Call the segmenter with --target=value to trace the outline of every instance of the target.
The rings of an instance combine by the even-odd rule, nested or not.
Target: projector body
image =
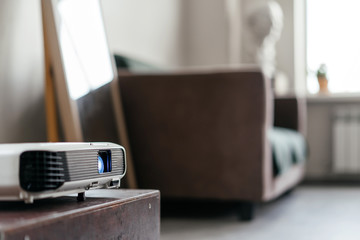
[[[125,175],[126,169],[126,159],[125,150],[122,146],[112,143],[23,143],[19,144],[0,144],[0,200],[7,201],[20,200],[30,204],[36,199],[50,198],[73,194],[84,194],[85,190],[103,188],[119,188],[121,178]]]

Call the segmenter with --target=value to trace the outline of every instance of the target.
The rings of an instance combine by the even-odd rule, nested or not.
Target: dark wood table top
[[[49,223],[60,218],[72,217],[78,215],[91,211],[96,211],[116,205],[124,204],[142,199],[151,198],[160,198],[160,193],[156,190],[142,190],[120,189],[101,189],[97,190],[90,190],[86,192],[86,199],[83,203],[76,200],[76,195],[49,199],[37,200],[32,204],[26,204],[23,202],[0,202],[0,232],[10,229],[19,228],[43,222]]]

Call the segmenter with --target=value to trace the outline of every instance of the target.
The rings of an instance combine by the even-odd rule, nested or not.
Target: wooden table
[[[107,239],[111,240],[124,239],[160,239],[160,193],[156,190],[134,190],[103,189],[99,190],[91,190],[86,192],[86,201],[77,203],[76,196],[70,196],[52,199],[37,200],[32,204],[26,204],[22,202],[0,202],[0,240],[19,239],[29,240],[36,239]]]

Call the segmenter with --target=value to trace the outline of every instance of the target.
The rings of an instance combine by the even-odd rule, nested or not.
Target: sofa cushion
[[[281,175],[295,164],[300,163],[305,161],[307,154],[307,147],[305,139],[300,133],[293,130],[288,129],[279,127],[273,127],[269,132],[268,137],[271,143],[272,150],[273,164],[273,170],[274,176]]]

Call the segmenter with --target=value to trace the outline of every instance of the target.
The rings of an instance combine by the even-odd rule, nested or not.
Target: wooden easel
[[[43,10],[42,13],[42,21],[43,31],[44,53],[45,77],[45,104],[46,118],[47,140],[49,142],[59,142],[58,125],[57,117],[55,96],[54,85],[52,70],[47,36],[46,31],[46,25]]]
[[[52,70],[52,63],[50,53],[49,40],[47,35],[47,31],[46,20],[44,12],[44,1],[48,0],[42,0],[42,18],[43,34],[44,46],[45,80],[45,102],[46,116],[47,140],[50,142],[59,142],[59,130],[57,110],[57,105],[55,95],[55,83],[54,74]],[[123,114],[121,99],[119,91],[118,84],[117,80],[113,80],[112,97],[116,119],[118,126],[118,132],[119,142],[123,145],[127,152],[126,157],[127,161],[127,172],[125,176],[129,188],[137,188],[137,184],[130,146],[127,133],[126,126]]]

